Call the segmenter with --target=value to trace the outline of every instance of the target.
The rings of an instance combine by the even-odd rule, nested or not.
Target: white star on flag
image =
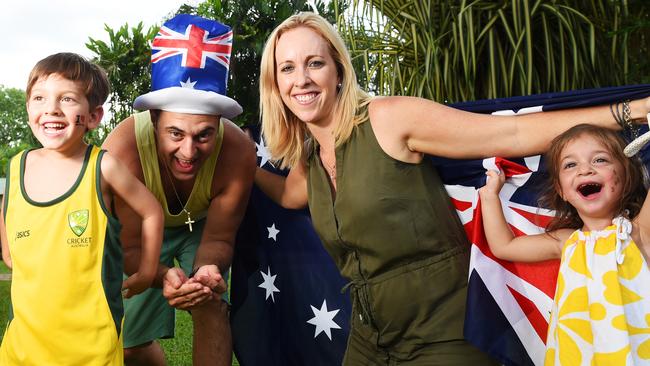
[[[314,339],[322,332],[326,332],[325,333],[331,341],[331,329],[342,329],[339,325],[332,320],[340,310],[338,309],[332,311],[328,311],[326,303],[326,300],[324,300],[320,310],[318,309],[311,305],[310,305],[312,310],[314,314],[313,318],[306,322],[315,325],[315,332]]]
[[[274,222],[271,227],[267,227],[268,233],[268,238],[272,238],[275,241],[277,241],[277,234],[281,231],[277,229],[276,228]]]
[[[280,291],[274,284],[275,279],[277,275],[271,275],[270,268],[268,266],[268,273],[260,272],[263,278],[263,282],[257,286],[266,290],[265,300],[268,300],[269,295],[274,303],[274,293]]]
[[[197,81],[192,82],[189,76],[187,80],[188,81],[182,82],[184,81],[180,81],[181,87],[184,88],[194,89],[194,85],[195,85]]]
[[[261,135],[260,138],[260,143],[254,143],[256,144],[257,154],[258,157],[261,157],[260,165],[259,166],[261,167],[265,165],[271,158],[270,152],[269,152],[264,143],[263,137]],[[272,162],[270,164],[273,166]]]

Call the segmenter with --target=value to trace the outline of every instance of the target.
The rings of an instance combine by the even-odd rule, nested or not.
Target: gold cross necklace
[[[170,170],[166,163],[167,162],[162,161],[163,165],[165,166],[165,170],[167,174],[167,176],[172,187],[174,193],[182,209],[181,212],[185,212],[187,216],[187,221],[185,222],[189,227],[189,231],[192,232],[193,228],[192,229],[192,224],[196,222],[192,220],[190,212],[188,211],[180,198],[179,194],[178,194],[170,172],[169,170]]]

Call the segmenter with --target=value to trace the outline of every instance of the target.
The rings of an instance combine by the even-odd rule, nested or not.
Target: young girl
[[[646,201],[641,167],[637,159],[627,159],[623,153],[624,143],[615,132],[591,125],[577,125],[554,139],[547,155],[548,170],[551,181],[542,197],[542,204],[556,211],[556,215],[543,234],[515,238],[509,229],[502,212],[498,195],[505,179],[501,172],[489,171],[487,183],[480,191],[485,233],[491,250],[496,257],[506,260],[530,262],[561,258],[561,262],[548,333],[545,365],[638,365],[650,362],[650,273],[647,262],[650,209]]]

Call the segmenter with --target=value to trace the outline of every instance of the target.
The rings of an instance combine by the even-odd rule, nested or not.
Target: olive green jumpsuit
[[[348,141],[336,148],[337,190],[334,200],[328,178],[318,156],[319,145],[315,145],[307,159],[309,206],[316,231],[344,277],[348,279],[353,304],[350,337],[343,365],[483,365],[492,363],[487,356],[463,340],[463,331],[468,271],[469,245],[460,222],[435,168],[426,159],[418,164],[403,163],[388,156],[379,146],[369,121],[356,126]]]

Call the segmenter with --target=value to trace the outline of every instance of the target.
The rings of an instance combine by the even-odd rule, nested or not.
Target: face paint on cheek
[[[616,190],[616,189],[620,183],[620,179],[618,174],[616,170],[614,170],[613,175],[614,177],[612,186],[610,190],[613,194]]]
[[[76,118],[75,125],[78,126],[85,126],[85,117],[80,115],[77,115]]]

